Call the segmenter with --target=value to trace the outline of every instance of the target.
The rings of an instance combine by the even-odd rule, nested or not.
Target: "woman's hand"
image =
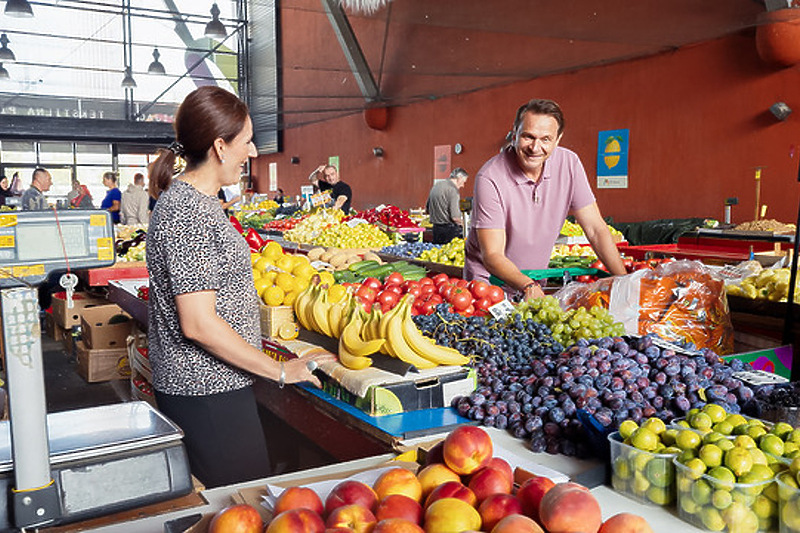
[[[285,373],[286,375],[285,382],[289,383],[310,382],[320,389],[322,385],[321,382],[312,372],[322,363],[337,360],[333,354],[321,354],[312,356],[293,359],[288,361],[284,362]]]
[[[532,283],[523,291],[523,300],[526,301],[545,296],[544,292],[538,283]]]

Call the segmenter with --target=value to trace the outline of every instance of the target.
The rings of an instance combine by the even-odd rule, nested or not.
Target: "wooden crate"
[[[264,336],[275,338],[280,338],[278,331],[283,324],[290,323],[296,326],[296,320],[292,306],[269,306],[262,304],[260,306],[261,331]]]

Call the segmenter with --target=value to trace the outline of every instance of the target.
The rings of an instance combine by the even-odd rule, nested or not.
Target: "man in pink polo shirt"
[[[580,159],[574,152],[558,146],[564,130],[563,114],[558,104],[549,100],[534,99],[519,108],[514,123],[512,144],[484,164],[475,179],[472,219],[466,245],[465,278],[488,280],[491,274],[503,280],[511,292],[518,291],[525,300],[544,295],[538,284],[520,271],[547,269],[552,248],[569,213],[573,214],[599,258],[613,275],[626,274],[622,260],[599,210]]]

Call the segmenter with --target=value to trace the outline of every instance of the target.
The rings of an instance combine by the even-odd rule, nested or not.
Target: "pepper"
[[[245,239],[249,245],[251,250],[255,252],[259,252],[266,242],[258,234],[253,228],[249,228],[245,236]]]
[[[234,216],[230,216],[229,219],[230,222],[233,226],[240,234],[244,234],[244,230],[241,224],[238,219]]]

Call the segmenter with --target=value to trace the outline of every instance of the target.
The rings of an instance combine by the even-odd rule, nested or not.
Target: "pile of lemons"
[[[310,284],[313,277],[319,274],[323,282],[334,285],[333,275],[328,272],[319,272],[311,266],[308,256],[301,254],[286,254],[278,243],[273,241],[266,244],[259,253],[251,253],[251,258],[255,288],[262,301],[268,306],[292,305],[297,296]]]

